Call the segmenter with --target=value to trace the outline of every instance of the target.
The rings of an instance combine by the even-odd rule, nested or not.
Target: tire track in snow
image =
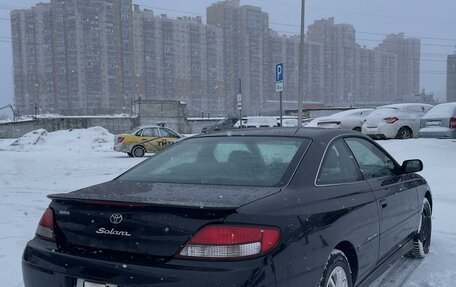
[[[403,257],[395,263],[383,274],[373,283],[369,287],[401,287],[412,274],[419,265],[421,264],[422,260],[407,257]]]

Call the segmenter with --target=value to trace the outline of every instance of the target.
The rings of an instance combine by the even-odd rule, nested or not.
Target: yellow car
[[[182,136],[178,133],[166,127],[154,126],[143,126],[137,128],[130,132],[125,134],[120,134],[115,136],[114,149],[115,151],[127,153],[130,157],[143,157],[147,153],[154,153],[164,149],[169,146],[182,139]]]

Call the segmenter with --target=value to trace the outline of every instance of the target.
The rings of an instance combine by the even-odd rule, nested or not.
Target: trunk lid
[[[107,183],[65,194],[49,195],[52,200],[51,207],[54,211],[57,243],[63,248],[84,248],[94,252],[113,251],[123,253],[157,257],[173,257],[194,234],[205,225],[223,222],[226,216],[236,212],[236,208],[253,201],[277,192],[278,188],[213,187],[215,186],[147,183],[128,182],[115,180]]]
[[[399,113],[400,112],[396,109],[392,108],[382,108],[374,111],[366,117],[365,125],[369,128],[376,128],[385,118],[392,117],[398,117]]]

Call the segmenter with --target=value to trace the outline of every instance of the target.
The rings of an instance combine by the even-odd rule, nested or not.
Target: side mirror
[[[413,159],[415,160],[408,160],[404,161],[401,167],[402,173],[407,174],[422,171],[423,169],[423,165],[422,161],[418,159]]]

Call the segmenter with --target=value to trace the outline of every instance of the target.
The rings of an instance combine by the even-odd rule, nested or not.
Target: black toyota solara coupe
[[[425,180],[415,173],[423,169],[421,160],[409,160],[400,165],[375,142],[359,133],[322,129],[300,128],[273,128],[237,131],[198,136],[187,139],[152,157],[109,182],[69,193],[50,195],[51,203],[39,223],[35,238],[27,244],[23,257],[23,274],[25,287],[112,287],[255,286],[366,286],[402,255],[422,258],[428,253],[430,244],[432,199],[430,189]]]

